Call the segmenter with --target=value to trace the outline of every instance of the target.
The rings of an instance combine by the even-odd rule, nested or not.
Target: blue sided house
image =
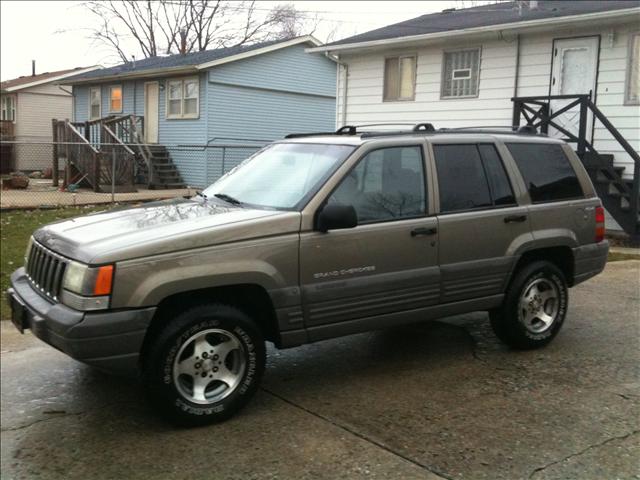
[[[108,184],[113,173],[119,183],[146,183],[152,188],[175,188],[186,185],[199,187],[208,185],[264,144],[293,132],[334,130],[336,121],[336,64],[330,57],[308,54],[305,49],[320,45],[312,36],[304,37],[177,55],[154,57],[96,70],[65,79],[65,85],[71,85],[73,93],[73,120],[58,129],[58,140],[63,134],[67,140],[80,138],[87,143],[86,153],[98,158],[103,155],[102,164],[88,166],[87,161],[79,158],[74,163],[82,173],[83,164],[90,175],[86,178],[98,191],[101,184]],[[108,171],[111,154],[135,156],[134,165],[124,168],[119,164],[116,172]],[[136,181],[125,178],[131,174]]]

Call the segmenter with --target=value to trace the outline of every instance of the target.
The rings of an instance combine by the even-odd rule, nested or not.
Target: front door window
[[[421,148],[416,146],[379,149],[367,154],[349,174],[345,177],[329,199],[329,203],[352,205],[356,210],[360,224],[416,217],[424,215],[426,211],[426,205],[424,171]]]

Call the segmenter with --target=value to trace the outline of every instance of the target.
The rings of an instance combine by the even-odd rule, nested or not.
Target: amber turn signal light
[[[113,273],[114,268],[113,265],[106,265],[98,268],[98,272],[96,277],[96,281],[94,287],[94,295],[107,295],[111,294],[112,287]]]

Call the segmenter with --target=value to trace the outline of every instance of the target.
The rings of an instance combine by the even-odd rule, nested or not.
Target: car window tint
[[[412,146],[380,149],[367,154],[343,180],[328,200],[331,203],[351,205],[356,209],[359,224],[414,217],[424,215],[426,211],[426,204],[424,166],[421,148]]]
[[[524,143],[508,143],[506,144],[520,171],[534,203],[582,197],[584,195],[580,184],[575,172],[560,144]]]
[[[479,144],[478,148],[480,152],[485,169],[494,205],[498,206],[513,205],[516,203],[514,195],[502,161],[494,145],[490,144]]]
[[[433,145],[435,157],[439,189],[440,205],[440,211],[444,213],[474,209],[484,207],[492,207],[492,202],[489,187],[477,146],[473,144],[462,144],[458,145]]]

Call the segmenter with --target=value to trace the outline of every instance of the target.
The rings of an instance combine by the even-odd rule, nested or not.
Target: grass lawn
[[[0,319],[10,319],[9,307],[5,299],[4,292],[9,286],[9,279],[12,272],[23,265],[24,254],[28,240],[33,231],[43,225],[62,219],[78,216],[95,211],[104,210],[105,207],[72,207],[48,210],[20,210],[0,212],[1,247],[0,252],[0,287],[2,294],[0,298]],[[609,261],[632,260],[640,260],[640,255],[633,255],[617,253],[609,253]]]
[[[47,210],[24,210],[4,211],[0,212],[0,233],[1,237],[0,248],[0,287],[1,291],[0,300],[0,318],[4,320],[10,318],[10,312],[4,293],[9,286],[10,275],[16,269],[23,265],[26,246],[31,233],[41,226],[58,220],[82,215],[93,211],[102,210],[106,208],[88,207],[70,207],[66,208]]]

